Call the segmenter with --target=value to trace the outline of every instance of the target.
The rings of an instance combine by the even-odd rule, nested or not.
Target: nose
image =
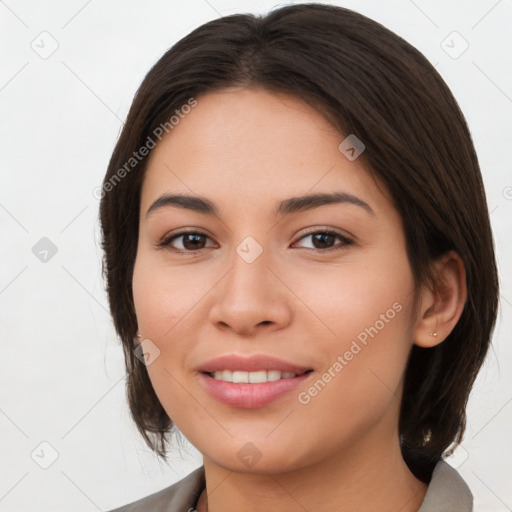
[[[271,256],[264,251],[256,260],[249,263],[237,254],[230,260],[231,268],[215,288],[214,303],[210,311],[210,322],[218,328],[226,331],[230,330],[239,335],[248,336],[254,336],[264,331],[269,332],[284,328],[291,322],[292,314],[292,299],[293,295],[277,273],[271,266]]]

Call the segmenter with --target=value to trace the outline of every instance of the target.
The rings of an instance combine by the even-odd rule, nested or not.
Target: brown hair
[[[158,400],[145,367],[134,355],[134,343],[137,327],[131,284],[138,239],[140,197],[147,157],[126,172],[126,163],[172,115],[192,98],[223,87],[257,85],[267,89],[296,95],[311,104],[320,106],[324,114],[343,135],[354,134],[367,146],[360,158],[388,190],[403,221],[411,267],[417,283],[427,283],[434,259],[451,249],[457,251],[465,265],[468,297],[460,320],[446,340],[432,349],[413,346],[406,371],[399,423],[402,456],[416,476],[427,482],[435,464],[453,442],[460,442],[465,428],[465,409],[470,391],[486,354],[496,318],[498,298],[498,280],[488,210],[477,158],[465,119],[445,82],[422,54],[397,35],[371,19],[344,8],[319,4],[300,4],[277,9],[264,16],[231,15],[201,25],[166,52],[147,74],[136,94],[126,122],[113,153],[104,179],[100,210],[107,289],[115,327],[123,343],[127,373],[127,391],[132,417],[149,446],[163,458],[173,424]]]

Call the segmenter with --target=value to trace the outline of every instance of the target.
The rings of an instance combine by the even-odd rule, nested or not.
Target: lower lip
[[[212,396],[219,401],[227,405],[240,408],[251,409],[262,407],[276,400],[282,396],[297,389],[314,372],[309,372],[293,378],[281,379],[263,383],[235,383],[218,380],[205,373],[200,373],[199,376],[201,382]]]

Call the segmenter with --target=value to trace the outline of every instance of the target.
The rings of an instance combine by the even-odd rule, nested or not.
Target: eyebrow
[[[344,192],[335,192],[333,193],[320,193],[294,197],[279,202],[274,209],[274,215],[286,215],[317,208],[324,205],[335,204],[348,204],[357,206],[362,208],[372,215],[376,215],[368,203],[354,195]],[[213,202],[203,197],[180,194],[164,194],[153,202],[146,212],[146,217],[159,209],[166,207],[177,207],[208,215],[219,216],[219,211]]]

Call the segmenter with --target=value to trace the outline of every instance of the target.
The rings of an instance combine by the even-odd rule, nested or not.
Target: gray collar
[[[441,459],[435,466],[429,486],[423,502],[418,512],[473,512],[473,496],[468,486],[456,470]]]

